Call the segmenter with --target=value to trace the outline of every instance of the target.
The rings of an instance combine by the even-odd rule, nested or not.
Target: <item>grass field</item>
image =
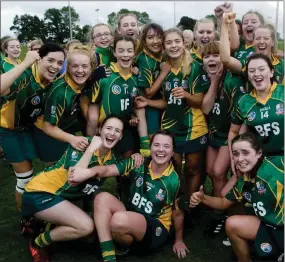
[[[19,225],[20,217],[16,209],[14,198],[14,191],[16,180],[12,170],[6,161],[0,159],[0,251],[0,261],[6,262],[17,261],[25,262],[32,261],[28,249],[28,244],[29,238],[20,235]],[[204,230],[205,226],[210,220],[213,213],[209,210],[201,209],[201,213],[200,218],[195,219],[197,225],[193,228],[185,228],[185,241],[191,253],[181,261],[202,262],[218,261],[221,262],[231,261],[231,248],[223,246],[222,240],[225,235],[221,234],[214,239],[204,236]],[[52,261],[101,261],[98,243],[89,238],[85,240],[60,243],[56,243],[52,245]],[[135,254],[131,254],[122,260],[126,261],[135,261],[140,262],[144,261],[155,262],[180,261],[172,252],[172,240],[170,240],[162,249],[155,253],[150,255],[141,257]],[[114,186],[114,180],[110,179],[106,181],[103,190],[113,192]],[[36,171],[40,170],[45,166],[40,162],[35,160],[34,167]]]

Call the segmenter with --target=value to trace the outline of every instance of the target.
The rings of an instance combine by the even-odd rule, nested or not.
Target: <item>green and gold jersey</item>
[[[192,47],[190,50],[190,53],[195,61],[199,63],[202,67],[203,65],[203,60],[200,54],[198,54],[196,48]]]
[[[46,95],[46,96],[43,114],[44,114],[43,121],[51,123],[53,125],[57,126],[64,131],[69,132],[75,132],[80,131],[83,125],[82,116],[80,110],[80,106],[81,90],[74,82],[67,73],[64,77],[57,80],[53,83]],[[41,129],[43,125],[42,121],[38,120],[37,119],[36,126]]]
[[[247,45],[245,41],[242,41],[238,49],[236,51],[234,55],[235,58],[241,62],[243,68],[246,65],[247,59],[249,56],[255,52],[253,45]]]
[[[160,64],[162,60],[162,55],[159,59],[155,57],[146,50],[144,49],[137,57],[135,62],[138,67],[139,71],[138,80],[138,87],[141,88],[150,88],[153,84],[160,73]],[[162,97],[158,93],[154,98]]]
[[[101,123],[107,116],[112,115],[120,117],[126,122],[130,120],[132,115],[134,103],[134,99],[139,93],[137,82],[137,77],[131,74],[127,76],[121,75],[118,68],[116,64],[111,63],[112,74],[108,78],[104,78],[97,82],[93,83],[91,87],[87,87],[87,91],[86,93],[89,99],[93,103],[100,104],[100,115],[99,122]]]
[[[76,165],[83,155],[85,153],[72,148],[69,144],[69,146],[65,153],[59,161],[55,164],[51,166],[46,168],[41,172],[35,175],[25,188],[26,192],[47,192],[55,195],[59,195],[67,199],[72,199],[81,198],[94,192],[96,192],[106,179],[107,178],[92,178],[76,186],[71,186],[68,182],[68,169],[71,167]],[[115,156],[111,150],[107,154],[102,160],[99,155],[99,149],[93,155],[90,162],[88,166],[89,168],[100,165],[100,166],[105,165],[115,164],[119,159]],[[91,140],[89,138],[89,143]]]
[[[4,57],[4,58],[5,59],[1,60],[0,65],[0,73],[2,74],[6,72],[7,72],[15,67],[15,66],[12,62],[8,57]],[[21,62],[21,61],[19,58],[17,61],[17,64],[20,64]]]
[[[22,129],[27,127],[31,125],[36,121],[37,117],[41,112],[43,107],[43,103],[44,97],[48,87],[41,83],[36,62],[32,67],[25,70],[22,74],[10,87],[10,94],[6,96],[1,101],[0,110],[0,126],[4,128],[11,129]]]
[[[168,130],[174,134],[176,141],[188,141],[199,137],[207,133],[208,131],[206,120],[201,109],[189,107],[185,99],[179,99],[173,96],[171,90],[177,87],[182,87],[191,94],[203,93],[209,89],[209,81],[201,76],[201,68],[198,62],[192,61],[190,74],[183,79],[182,64],[178,71],[172,68],[170,72],[164,80],[162,87],[162,94],[167,103],[167,107],[162,117],[162,129]]]
[[[244,82],[242,78],[234,75],[229,71],[227,71],[224,80],[220,80],[220,85],[223,85],[218,87],[218,90],[222,90],[217,94],[215,101],[214,106],[209,116],[208,120],[209,122],[210,136],[218,137],[227,140],[228,134],[230,128],[231,122],[231,113],[233,108],[233,104],[236,104],[241,96],[245,93],[245,89]]]
[[[227,199],[231,201],[243,201],[251,204],[257,216],[264,222],[269,225],[278,226],[284,225],[284,156],[276,156],[267,158],[265,157],[261,165],[258,170],[255,178],[251,178],[246,175],[242,176],[238,181],[236,185],[226,196]]]
[[[167,167],[160,176],[155,176],[151,169],[151,162],[149,165],[145,177],[144,164],[138,168],[133,169],[133,159],[126,159],[116,165],[121,175],[124,174],[129,176],[131,181],[130,190],[130,194],[128,210],[134,211],[153,218],[157,218],[165,227],[168,231],[170,229],[171,223],[172,210],[175,204],[180,184],[178,176],[172,164]]]
[[[277,83],[273,83],[269,94],[267,98],[263,100],[258,99],[254,89],[251,93],[243,95],[238,102],[234,107],[232,114],[232,123],[238,125],[245,123],[248,127],[251,132],[255,133],[260,140],[263,144],[263,149],[265,154],[278,155],[283,154],[284,150],[284,85],[277,85]]]
[[[97,66],[104,64],[106,67],[110,67],[111,63],[115,61],[115,57],[114,57],[112,49],[109,47],[110,48],[106,48],[96,47],[95,54],[96,55],[96,59],[99,60]]]

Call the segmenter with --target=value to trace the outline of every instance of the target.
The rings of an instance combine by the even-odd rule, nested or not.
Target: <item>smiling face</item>
[[[162,45],[163,39],[162,35],[158,35],[158,34],[154,29],[150,28],[147,33],[146,38],[145,40],[147,49],[153,54],[158,54],[162,52]]]
[[[174,153],[173,150],[173,142],[171,137],[167,135],[159,134],[155,135],[155,136],[152,141],[151,148],[151,153],[152,161],[153,161],[158,165],[164,165],[168,163],[169,163],[170,160]]]
[[[197,27],[197,29],[195,33],[195,39],[196,37],[197,44],[199,44],[203,45],[209,43],[210,41],[215,39],[215,34],[214,23],[210,22],[200,22]]]
[[[273,73],[270,68],[266,61],[264,59],[258,58],[259,59],[254,59],[249,62],[248,67],[248,78],[251,83],[257,91],[265,91],[266,89],[270,89],[271,85],[271,81],[270,80],[273,76],[274,71]]]
[[[118,142],[122,137],[123,135],[123,125],[122,121],[116,118],[109,118],[104,124],[100,131],[100,135],[102,142],[102,146],[107,149],[112,149]]]
[[[122,68],[130,68],[134,58],[134,45],[131,41],[121,40],[117,42],[115,49],[114,56],[116,57],[118,65]]]
[[[76,84],[81,86],[86,82],[90,75],[92,71],[91,62],[90,58],[87,54],[79,53],[73,53],[75,54],[71,54],[68,60],[68,72],[71,78]]]
[[[45,56],[39,60],[38,64],[38,68],[41,80],[42,81],[46,82],[50,82],[54,79],[61,69],[64,61],[64,53],[59,51],[55,51],[57,52],[50,52]]]
[[[254,168],[262,154],[261,150],[257,152],[256,150],[252,148],[251,144],[247,141],[236,141],[232,146],[232,154],[234,163],[237,169],[241,171],[242,173],[246,173],[249,172]]]
[[[261,24],[259,19],[257,15],[253,13],[249,13],[245,15],[242,22],[242,31],[244,39],[248,42],[251,43],[253,42],[254,34],[255,29]]]
[[[165,52],[169,58],[174,59],[178,59],[183,55],[184,49],[184,43],[182,37],[182,36],[175,32],[170,32],[165,36],[164,45]]]
[[[100,26],[95,26],[93,30],[93,34],[92,36],[93,42],[96,47],[107,48],[111,45],[113,41],[113,37],[111,33],[110,28],[106,25],[98,25]]]
[[[216,74],[220,68],[222,63],[221,64],[220,55],[218,54],[208,54],[210,55],[205,55],[203,58],[203,64],[207,72],[211,74]]]
[[[8,58],[14,59],[15,60],[19,58],[21,52],[21,48],[20,44],[18,40],[12,40],[8,42],[7,47],[5,50],[6,55],[7,53]]]
[[[271,36],[271,31],[267,28],[257,28],[254,34],[254,39],[253,44],[256,51],[256,53],[260,53],[265,55],[270,56],[272,52],[272,48],[274,47],[274,42]]]
[[[134,16],[128,15],[121,18],[120,23],[120,27],[119,25],[118,31],[120,35],[125,35],[130,36],[135,40],[137,39],[139,32],[138,23],[137,25],[137,20]]]

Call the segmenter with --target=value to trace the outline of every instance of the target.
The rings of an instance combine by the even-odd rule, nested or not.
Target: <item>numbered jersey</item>
[[[209,115],[209,119],[210,136],[218,137],[227,140],[228,134],[230,128],[231,122],[231,113],[233,108],[233,104],[238,102],[239,98],[245,93],[245,88],[243,79],[241,77],[235,76],[229,71],[227,71],[224,80],[220,82],[220,86],[217,88],[221,90],[217,95],[212,111]]]
[[[67,132],[76,132],[81,130],[83,123],[82,116],[80,111],[80,107],[81,89],[79,89],[69,76],[67,72],[65,77],[57,80],[53,83],[46,95],[44,110],[44,118],[43,120],[52,124]],[[36,125],[39,128],[41,128],[43,124],[41,120],[42,119],[38,119]]]
[[[238,181],[236,185],[226,196],[227,199],[231,201],[242,201],[251,203],[256,215],[264,222],[269,225],[278,226],[284,225],[284,156],[276,156],[274,157],[265,157],[261,165],[258,170],[255,178],[251,178],[246,175],[242,176]]]
[[[148,168],[146,176],[144,170],[144,165],[138,168],[133,169],[133,159],[126,159],[116,165],[121,174],[126,174],[130,176],[131,186],[128,210],[134,211],[150,217],[157,218],[169,231],[171,224],[172,211],[179,189],[179,178],[172,164],[167,167],[159,177],[155,176],[154,175],[151,170],[151,162]]]
[[[204,115],[200,109],[190,107],[187,103],[185,99],[179,99],[173,96],[171,91],[177,87],[183,87],[183,89],[193,95],[193,94],[202,93],[208,90],[209,86],[209,81],[200,77],[201,72],[201,68],[198,62],[194,61],[191,65],[191,71],[189,76],[183,77],[182,67],[177,70],[171,69],[171,71],[165,79],[162,86],[162,91],[164,98],[167,102],[167,107],[163,115],[162,120],[162,129],[168,130],[177,136],[175,136],[176,141],[188,141],[200,137],[208,132],[206,121]]]
[[[139,69],[138,82],[138,87],[141,88],[150,88],[155,81],[158,76],[160,72],[160,64],[162,60],[162,57],[158,58],[156,58],[144,49],[137,57],[136,59],[136,63]],[[157,98],[162,97],[158,94],[157,93],[153,99]]]
[[[243,68],[246,65],[247,59],[249,56],[255,52],[253,45],[248,45],[244,42],[246,41],[242,41],[237,51],[235,52],[234,57],[241,62]]]
[[[55,164],[51,166],[46,168],[41,172],[35,175],[25,188],[26,191],[31,192],[47,192],[52,194],[59,195],[66,199],[77,199],[96,192],[99,188],[104,182],[106,178],[101,178],[91,179],[87,180],[76,186],[71,186],[68,182],[68,169],[71,167],[76,165],[83,155],[84,152],[79,151],[69,146],[67,150],[60,160]],[[99,150],[97,150],[92,157],[88,167],[90,168],[94,166],[103,165],[108,165],[116,163],[119,159],[114,155],[112,151],[109,151],[106,156],[102,160],[99,156]],[[88,141],[91,142],[91,139]]]
[[[139,94],[137,83],[137,78],[131,74],[126,77],[120,74],[116,64],[111,63],[111,68],[113,72],[110,77],[101,79],[100,81],[93,84],[91,88],[87,88],[88,92],[87,91],[87,95],[92,102],[93,103],[100,104],[100,115],[99,122],[102,122],[107,116],[112,115],[120,117],[126,122],[130,121],[133,110],[134,98]]]
[[[30,126],[36,121],[37,117],[41,113],[43,106],[43,102],[48,86],[43,85],[40,80],[36,63],[32,67],[25,70],[22,74],[10,87],[10,94],[1,99],[0,106],[0,126],[4,128],[13,129],[22,129],[26,128]]]
[[[15,67],[15,65],[11,62],[13,61],[10,61],[8,57],[4,57],[4,58],[5,59],[1,60],[0,67],[0,73],[2,74],[6,72],[7,72]],[[17,64],[20,64],[21,62],[21,61],[19,58],[17,61]]]

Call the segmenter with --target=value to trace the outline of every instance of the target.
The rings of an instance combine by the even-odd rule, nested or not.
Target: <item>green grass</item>
[[[28,244],[29,238],[20,235],[19,225],[20,217],[16,209],[14,198],[14,192],[16,181],[14,173],[6,161],[0,160],[0,241],[0,261],[4,262],[18,261],[25,262],[32,261],[28,249]],[[186,228],[185,231],[185,241],[191,253],[182,261],[201,262],[216,261],[221,262],[230,261],[231,253],[231,248],[223,247],[222,240],[225,235],[221,234],[213,239],[204,236],[203,233],[205,226],[210,220],[213,214],[211,210],[201,209],[201,217],[196,219],[197,223],[195,228],[191,230]],[[52,261],[56,262],[63,261],[101,261],[98,243],[89,238],[88,240],[73,241],[61,243],[54,243],[52,246]],[[135,261],[140,262],[147,261],[152,262],[181,261],[172,252],[172,239],[160,250],[153,254],[143,257],[133,254],[124,259],[126,261]],[[103,190],[114,192],[114,179],[108,179],[104,185]],[[45,165],[39,161],[34,161],[34,170],[39,172]],[[207,188],[209,192],[210,185],[207,181]]]
[[[284,40],[279,40],[278,43],[278,48],[279,50],[283,50],[284,52]]]

